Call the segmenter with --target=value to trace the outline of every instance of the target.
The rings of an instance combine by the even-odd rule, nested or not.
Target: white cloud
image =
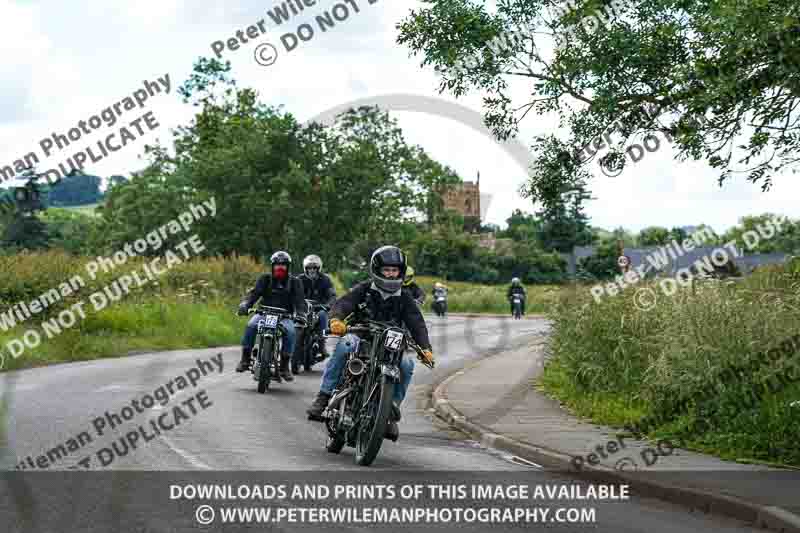
[[[0,164],[5,165],[36,147],[39,140],[55,131],[63,131],[134,91],[143,81],[170,73],[173,93],[152,98],[148,105],[162,125],[158,131],[88,170],[104,176],[140,168],[143,143],[171,139],[167,129],[189,122],[194,110],[181,102],[175,91],[199,56],[211,57],[211,42],[231,38],[235,32],[263,19],[271,26],[267,35],[256,39],[280,45],[279,36],[331,8],[336,2],[323,0],[296,19],[275,29],[266,12],[282,2],[255,0],[225,3],[214,0],[142,0],[135,2],[79,1],[67,3],[23,3],[0,0],[0,19],[6,23],[0,37],[2,96],[0,100]],[[420,2],[358,1],[361,11],[289,53],[282,49],[275,65],[264,68],[251,59],[256,43],[243,44],[238,51],[225,51],[222,59],[231,61],[238,84],[258,89],[265,103],[283,106],[302,121],[328,108],[363,97],[403,93],[454,99],[437,93],[439,79],[429,68],[420,69],[421,57],[409,57],[409,49],[396,44],[397,24]],[[719,188],[716,184],[717,172],[700,162],[675,163],[670,148],[663,148],[630,168],[617,178],[607,178],[593,166],[592,194],[597,198],[586,207],[594,225],[610,228],[621,225],[635,230],[650,225],[672,226],[705,222],[722,231],[743,215],[768,211],[792,214],[794,199],[800,196],[800,184],[789,175],[776,178],[774,191],[767,193],[739,178]],[[486,221],[501,224],[516,207],[531,212],[534,207],[516,193],[527,178],[515,161],[489,138],[465,126],[440,117],[407,112],[394,113],[410,142],[419,144],[440,161],[458,171],[465,180],[473,180],[480,170],[484,192],[494,194]],[[530,115],[522,125],[520,140],[528,147],[534,135],[557,131],[556,117]],[[470,94],[457,102],[481,113],[481,94]],[[524,97],[528,90],[524,82],[515,83],[514,94]]]

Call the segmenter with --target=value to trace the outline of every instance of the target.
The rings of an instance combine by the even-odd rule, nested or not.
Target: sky
[[[485,130],[471,128],[467,116],[482,112],[479,92],[457,99],[438,92],[439,78],[404,46],[396,44],[397,26],[420,1],[350,0],[347,19],[341,7],[336,12],[343,20],[325,32],[319,31],[287,53],[280,37],[343,2],[323,0],[278,27],[267,14],[283,1],[139,0],[135,2],[0,0],[0,19],[6,22],[0,36],[0,166],[6,166],[32,151],[43,157],[39,142],[55,133],[64,134],[72,127],[142,89],[144,80],[153,82],[169,73],[171,92],[152,95],[141,108],[124,112],[115,127],[102,127],[40,163],[39,170],[55,167],[69,155],[102,139],[131,120],[151,111],[159,126],[95,164],[87,165],[87,172],[105,177],[115,174],[127,175],[147,164],[141,157],[145,143],[171,144],[171,128],[190,122],[195,108],[182,102],[176,88],[187,79],[197,58],[213,56],[212,43],[235,37],[235,33],[263,20],[267,33],[222,53],[222,60],[230,60],[239,85],[257,88],[264,103],[283,106],[302,122],[358,99],[379,99],[403,110],[392,111],[409,143],[421,145],[432,157],[456,170],[465,181],[473,181],[480,171],[482,192],[490,198],[484,222],[502,225],[515,208],[532,213],[536,206],[519,194],[527,173],[511,150],[498,145]],[[741,216],[770,212],[796,217],[800,185],[789,170],[774,179],[774,188],[765,193],[742,177],[717,185],[717,172],[701,162],[678,162],[667,144],[614,178],[607,177],[593,164],[590,188],[594,199],[585,208],[593,226],[611,229],[621,226],[633,231],[655,225],[670,227],[705,223],[720,232],[736,224]],[[529,115],[522,124],[518,142],[529,147],[534,136],[556,131],[555,117]],[[420,103],[432,98],[463,107],[454,119],[431,111]],[[279,52],[273,65],[261,66],[253,58],[260,43],[272,43]]]

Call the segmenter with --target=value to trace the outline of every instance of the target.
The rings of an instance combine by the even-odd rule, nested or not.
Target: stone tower
[[[444,208],[456,211],[464,217],[465,221],[465,229],[468,231],[475,231],[480,226],[481,220],[480,179],[480,174],[478,171],[476,183],[466,182],[448,189],[443,196]]]

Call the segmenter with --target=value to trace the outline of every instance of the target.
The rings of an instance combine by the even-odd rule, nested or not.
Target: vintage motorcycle
[[[328,433],[327,450],[332,453],[339,453],[345,445],[355,447],[355,463],[361,466],[369,466],[376,458],[383,442],[391,412],[394,389],[400,382],[400,361],[407,348],[412,348],[423,362],[422,349],[412,341],[405,330],[392,324],[367,320],[349,326],[348,332],[359,336],[344,342],[357,342],[355,350],[349,353],[341,378],[321,418],[325,422]]]
[[[264,394],[269,387],[271,380],[281,384],[282,380],[279,375],[280,363],[283,356],[283,345],[285,332],[279,323],[285,318],[294,319],[296,318],[285,309],[260,305],[255,312],[263,317],[258,322],[257,336],[251,355],[251,370],[254,380],[258,382],[258,392]]]
[[[522,296],[519,294],[513,294],[511,298],[512,302],[513,315],[514,319],[521,319],[522,309]]]
[[[307,308],[309,311],[307,324],[302,336],[302,342],[298,343],[291,365],[293,374],[299,373],[299,368],[302,363],[305,372],[310,372],[314,365],[324,360],[327,356],[324,350],[325,340],[322,332],[319,326],[319,312],[322,310],[329,311],[329,306],[317,302],[313,300],[306,300]]]

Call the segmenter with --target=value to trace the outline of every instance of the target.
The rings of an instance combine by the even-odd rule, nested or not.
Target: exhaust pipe
[[[350,374],[354,376],[360,376],[364,371],[366,366],[364,362],[358,358],[354,358],[347,362],[347,369]]]

